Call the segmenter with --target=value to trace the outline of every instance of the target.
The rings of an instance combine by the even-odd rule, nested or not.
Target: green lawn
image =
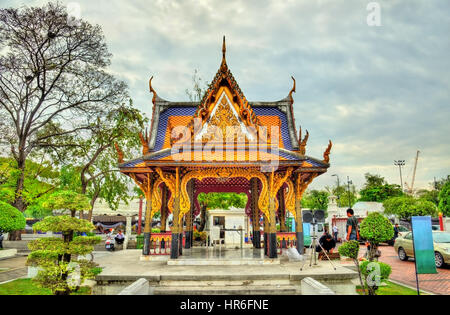
[[[384,282],[388,285],[380,287],[379,287],[377,291],[376,292],[377,295],[417,295],[417,290],[414,290],[404,286],[393,283],[389,281]],[[357,286],[357,292],[361,295],[363,294],[361,288],[361,286]],[[426,294],[421,291],[421,295],[426,295]]]
[[[33,283],[31,279],[18,279],[7,283],[0,284],[0,295],[51,295],[51,291],[48,289],[40,288]],[[90,295],[90,288],[82,287],[78,292],[72,294],[74,295]]]

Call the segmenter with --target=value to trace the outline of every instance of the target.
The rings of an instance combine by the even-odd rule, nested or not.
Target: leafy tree
[[[354,240],[349,240],[351,241],[344,242],[338,249],[339,254],[342,256],[348,257],[352,259],[355,264],[358,271],[361,286],[364,293],[365,294],[364,284],[362,279],[361,272],[359,265],[358,257],[359,251],[359,242]]]
[[[81,193],[87,195],[90,199],[91,207],[89,211],[88,221],[92,219],[92,211],[95,203],[98,198],[104,199],[112,209],[117,209],[120,201],[128,202],[132,196],[129,191],[130,178],[119,173],[117,165],[117,154],[114,144],[118,144],[121,150],[130,158],[135,154],[140,143],[139,133],[141,132],[147,120],[141,112],[133,107],[131,99],[128,105],[123,104],[114,111],[109,113],[103,117],[97,116],[95,127],[91,129],[89,138],[78,139],[79,146],[75,151],[78,157],[78,163],[80,171]]]
[[[434,189],[438,191],[442,190],[442,189],[446,183],[450,182],[450,175],[446,175],[448,176],[445,178],[441,178],[441,179],[436,181],[432,183],[431,183]]]
[[[22,212],[27,208],[23,192],[24,188],[26,161],[30,154],[40,149],[57,152],[63,147],[78,145],[75,143],[67,143],[59,138],[78,135],[92,127],[92,117],[96,117],[99,113],[108,113],[114,110],[127,99],[126,84],[115,79],[106,70],[110,63],[110,56],[100,26],[94,26],[85,21],[72,18],[68,15],[65,6],[59,3],[49,3],[42,7],[28,7],[0,9],[0,140],[10,146],[12,155],[17,162],[18,173],[15,191],[13,205]]]
[[[94,250],[93,246],[101,241],[101,237],[94,237],[82,236],[74,237],[74,232],[89,232],[95,228],[89,221],[81,219],[75,218],[75,211],[88,210],[90,206],[88,197],[72,191],[59,191],[52,194],[42,206],[52,210],[62,210],[69,211],[72,215],[52,216],[48,216],[41,221],[33,225],[33,229],[45,232],[49,231],[62,233],[62,238],[55,237],[38,239],[30,242],[28,246],[32,252],[28,255],[27,264],[37,266],[41,268],[37,276],[34,280],[39,286],[51,289],[54,294],[59,295],[66,295],[78,290],[85,279],[94,277],[97,264],[79,257],[79,255],[85,255],[89,254]]]
[[[247,201],[247,195],[243,193],[238,194],[236,193],[218,193],[212,192],[214,193],[207,193],[209,194],[201,193],[198,196],[198,202],[206,204],[208,209],[222,209],[227,210],[231,207],[240,208],[245,208]]]
[[[426,200],[432,202],[437,206],[439,205],[439,191],[437,190],[430,190],[422,189],[418,191],[417,190],[417,195],[419,198],[420,199]]]
[[[51,162],[47,161],[35,162],[29,159],[25,163],[25,170],[23,188],[22,192],[24,205],[26,208],[25,214],[32,217],[41,218],[49,214],[42,211],[41,203],[47,195],[54,191],[58,183],[58,172],[54,167]],[[0,200],[12,204],[14,203],[17,180],[21,172],[17,166],[17,161],[12,158],[0,158]],[[16,235],[12,232],[9,240],[14,240]]]
[[[404,195],[399,197],[393,197],[388,199],[383,202],[384,210],[384,214],[392,214],[397,216],[401,219],[409,221],[411,220],[411,216],[426,216],[428,215],[433,216],[437,215],[436,207],[432,202],[425,200],[421,199],[417,199],[411,196]]]
[[[334,195],[338,197],[337,203],[339,208],[340,207],[347,207],[356,203],[357,199],[356,189],[354,185],[350,185],[350,189],[348,192],[348,187],[343,185],[337,186],[337,185],[333,187],[327,187],[325,188],[327,192]]]
[[[313,190],[305,192],[307,193],[302,197],[302,207],[307,208],[312,210],[316,210],[320,209],[327,210],[328,206],[328,199],[329,193],[326,191]]]
[[[394,232],[393,227],[390,221],[385,217],[381,214],[377,212],[373,212],[368,215],[360,224],[360,234],[362,238],[367,240],[370,245],[370,249],[368,257],[369,261],[374,261],[376,251],[378,247],[379,243],[390,240],[394,236]]]
[[[192,90],[186,89],[185,92],[186,94],[189,98],[191,102],[200,102],[205,92],[207,91],[208,87],[208,83],[204,82],[201,81],[203,81],[199,74],[197,69],[195,69],[192,78],[192,83],[193,85]]]
[[[439,194],[439,204],[438,208],[440,212],[447,217],[450,216],[450,181],[448,181],[442,188],[442,189]]]
[[[14,207],[0,200],[0,233],[8,233],[12,231],[21,230],[25,227],[26,223],[25,216],[24,218],[23,214]]]
[[[361,196],[359,200],[364,201],[382,202],[387,199],[391,197],[399,196],[403,195],[400,186],[395,184],[392,185],[387,183],[384,178],[378,175],[375,175],[368,173],[365,174],[366,182],[364,186],[360,191],[360,196]]]

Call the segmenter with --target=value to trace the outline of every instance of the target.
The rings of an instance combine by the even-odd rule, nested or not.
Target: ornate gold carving
[[[149,143],[148,145],[149,139],[149,135],[147,130],[146,128],[145,134],[142,134],[142,132],[139,133],[139,137],[143,148],[142,152],[144,156],[145,155],[149,152]]]
[[[284,177],[282,173],[275,174],[272,172],[270,176],[270,184],[271,182],[270,191],[270,197],[275,198],[278,191],[283,185],[287,179],[292,173],[293,169],[292,167],[291,167],[287,169],[285,175],[284,173]]]
[[[331,140],[329,140],[329,144],[323,155],[324,159],[323,161],[326,163],[329,163],[329,157],[332,146],[332,144]]]
[[[306,134],[303,140],[302,139],[302,130],[300,126],[299,135],[299,148],[300,154],[305,155],[306,151],[306,145],[309,137],[309,133],[307,129],[306,132]]]
[[[307,188],[309,184],[313,181],[314,178],[318,176],[318,173],[313,173],[307,178],[309,179],[305,180],[302,179],[300,173],[298,176],[296,180],[296,192],[295,192],[297,201],[298,200],[301,200],[304,192]]]
[[[124,155],[119,146],[116,141],[114,144],[114,145],[118,155],[118,162],[120,163],[124,163]]]
[[[173,175],[168,173],[164,173],[161,168],[157,167],[155,170],[164,182],[171,192],[172,196],[170,197],[173,198],[177,196],[176,189],[176,179]]]
[[[215,178],[221,178],[225,175],[228,177],[241,177],[245,178],[249,180],[255,177],[261,180],[262,184],[262,189],[258,201],[258,205],[260,210],[267,216],[269,215],[268,208],[268,187],[267,180],[266,176],[259,171],[250,169],[234,168],[206,168],[201,170],[194,170],[189,172],[185,174],[181,182],[180,217],[181,217],[190,210],[190,200],[187,191],[186,186],[189,181],[193,178],[201,180],[204,178],[212,177]]]
[[[152,204],[151,217],[153,217],[156,212],[160,211],[162,204],[162,198],[161,191],[159,187],[163,182],[164,181],[160,178],[158,178],[153,185],[153,189],[152,200],[151,199]]]
[[[215,112],[214,117],[213,115],[208,124],[207,132],[203,137],[203,141],[219,141],[224,142],[228,140],[245,139],[247,138],[242,132],[240,124],[237,118],[233,113],[229,103],[225,97],[223,97]]]
[[[285,200],[286,209],[294,216],[294,219],[296,219],[295,202],[295,197],[294,184],[290,178],[286,179],[286,181],[288,189],[288,193]]]

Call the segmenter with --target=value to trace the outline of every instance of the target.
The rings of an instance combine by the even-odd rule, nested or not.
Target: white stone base
[[[170,257],[169,255],[141,255],[140,257],[140,261],[168,261]]]
[[[310,277],[307,277],[301,280],[301,294],[304,295],[335,295],[335,292],[334,292],[328,287],[316,280]]]
[[[279,265],[281,260],[277,259],[220,259],[169,259],[167,263],[169,265],[174,265],[191,266],[200,265],[204,266],[207,265],[211,266],[236,265]]]
[[[28,273],[27,278],[31,278],[29,279],[35,278],[40,270],[42,270],[42,268],[33,266],[28,266]]]
[[[0,259],[3,259],[13,257],[17,254],[17,249],[2,249],[4,250],[0,250]]]

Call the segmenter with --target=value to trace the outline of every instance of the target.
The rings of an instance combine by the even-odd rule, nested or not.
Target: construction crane
[[[420,151],[418,149],[417,151],[415,161],[413,172],[412,181],[410,187],[406,181],[405,184],[407,188],[407,192],[410,194],[413,194],[414,185],[416,172],[418,159]]]

